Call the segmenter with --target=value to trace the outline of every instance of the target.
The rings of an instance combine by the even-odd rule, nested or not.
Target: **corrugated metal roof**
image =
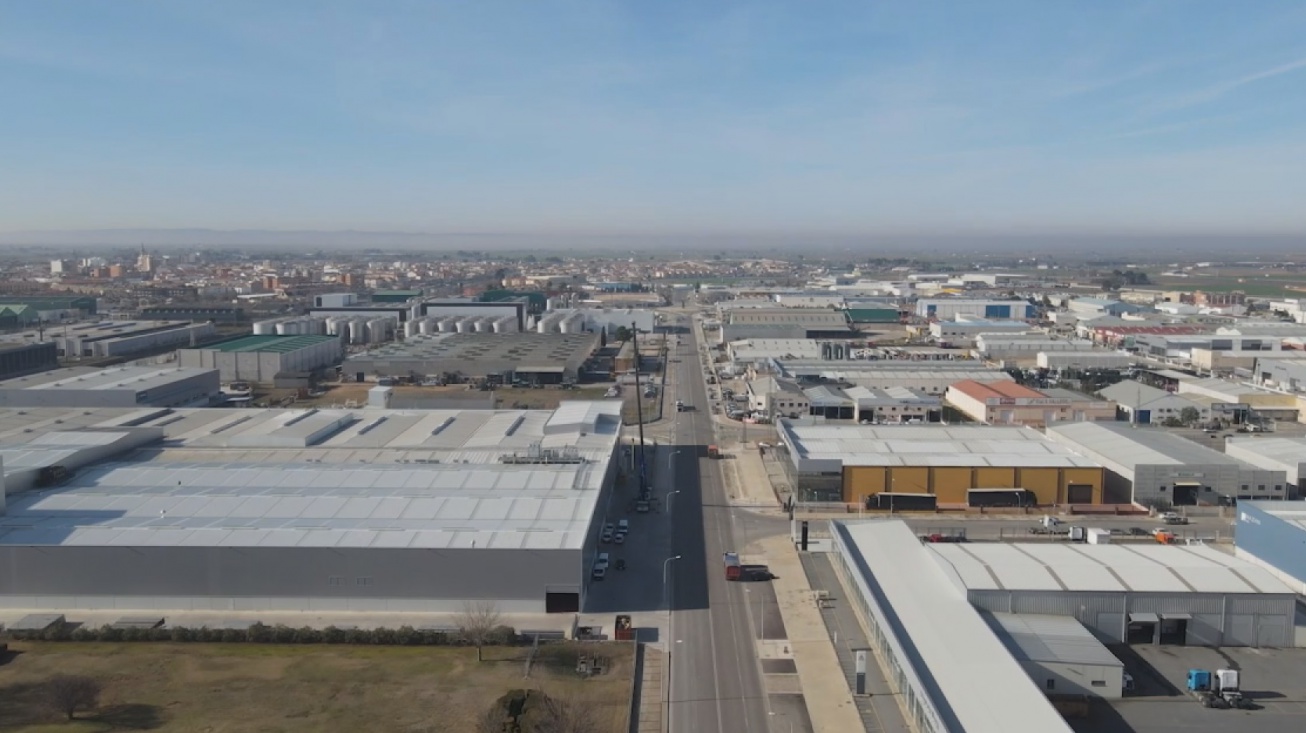
[[[974,590],[1071,591],[1109,592],[1292,593],[1290,589],[1263,569],[1205,546],[1165,546],[1157,544],[1114,545],[1002,544],[975,543],[952,545],[932,545],[928,548],[934,558],[965,588]]]
[[[879,521],[853,524],[838,523],[836,531],[841,531],[853,542],[858,556],[854,559],[872,587],[878,587],[898,623],[911,659],[905,660],[929,689],[917,691],[931,696],[934,706],[955,719],[955,731],[1001,731],[1005,733],[1068,733],[1071,729],[1004,646],[959,589],[950,584],[940,566],[930,561],[930,554],[903,521]]]
[[[981,612],[982,616],[1007,649],[1017,660],[1082,665],[1092,665],[1122,668],[1124,664],[1086,628],[1072,617],[1038,614],[1018,614]]]
[[[1096,467],[1100,465],[1044,438],[1041,433],[1027,428],[930,426],[805,425],[782,419],[779,426],[790,435],[791,443],[803,459],[836,459],[846,466],[1004,466],[1019,465],[1031,467]]]
[[[1050,426],[1045,430],[1049,436],[1060,436],[1062,442],[1069,444],[1109,465],[1118,464],[1131,472],[1136,465],[1227,465],[1245,466],[1240,461],[1177,435],[1156,429],[1142,428],[1125,423],[1079,422]]]

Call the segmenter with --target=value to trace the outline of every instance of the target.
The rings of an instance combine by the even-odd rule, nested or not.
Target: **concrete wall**
[[[470,549],[439,550],[267,547],[0,547],[0,607],[61,610],[72,609],[322,610],[455,611],[468,599],[495,600],[503,612],[543,612],[546,591],[580,593],[584,569],[581,550],[526,550]]]
[[[1188,623],[1187,644],[1198,646],[1294,647],[1295,596],[1287,594],[1150,593],[1107,593],[1050,591],[970,590],[967,597],[976,608],[993,612],[1043,614],[1072,616],[1106,643],[1123,643],[1127,637],[1128,619],[1130,613],[1186,613],[1193,616]]]
[[[1077,694],[1094,696],[1109,699],[1117,699],[1123,697],[1123,666],[1109,666],[1089,664],[1076,664],[1038,661],[1020,661],[1021,666],[1040,689],[1049,694]]]

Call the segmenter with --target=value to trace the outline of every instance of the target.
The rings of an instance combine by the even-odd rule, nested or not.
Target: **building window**
[[[1050,691],[1055,690],[1055,679],[1050,678],[1046,680],[1045,686],[1046,690]]]
[[[328,581],[329,585],[334,586],[343,586],[346,580],[344,576],[329,576]]]
[[[1249,485],[1247,484],[1242,484],[1241,486],[1241,490],[1245,492],[1249,490]]]
[[[373,578],[369,577],[356,577],[356,586],[369,586],[373,585]]]
[[[1091,687],[1106,687],[1106,681],[1104,680],[1091,680]]]
[[[1258,491],[1264,491],[1265,489],[1265,485],[1258,485]]]

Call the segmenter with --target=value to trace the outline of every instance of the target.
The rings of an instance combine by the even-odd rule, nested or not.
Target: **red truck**
[[[630,615],[623,614],[615,616],[615,631],[614,638],[619,641],[629,641],[634,640],[634,630]]]
[[[728,581],[737,581],[741,578],[742,568],[738,554],[734,552],[726,552],[723,559],[725,570],[725,576]]]
[[[717,445],[713,444],[707,446],[707,454],[709,458],[713,459],[717,459],[721,457],[721,454]]]

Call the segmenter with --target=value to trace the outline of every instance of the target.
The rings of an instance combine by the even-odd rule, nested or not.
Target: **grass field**
[[[1208,276],[1196,276],[1189,278],[1156,278],[1153,287],[1169,290],[1188,291],[1199,290],[1217,292],[1240,290],[1253,297],[1303,297],[1303,290],[1291,290],[1288,286],[1306,289],[1306,278],[1296,274],[1266,276],[1262,274],[1249,274],[1237,276],[1226,275]]]
[[[206,733],[296,733],[312,731],[375,731],[421,733],[474,732],[472,721],[495,699],[512,688],[540,689],[551,695],[593,706],[607,731],[625,731],[633,671],[633,651],[629,644],[545,645],[529,679],[523,679],[525,648],[485,648],[486,662],[477,662],[475,649],[442,647],[300,646],[248,644],[92,643],[10,642],[11,651],[0,666],[0,731],[19,733],[93,733],[128,730],[149,730]],[[88,675],[104,685],[99,709],[68,723],[40,703],[41,682],[56,674]],[[610,660],[606,673],[586,680],[575,674],[575,656],[582,651]]]

